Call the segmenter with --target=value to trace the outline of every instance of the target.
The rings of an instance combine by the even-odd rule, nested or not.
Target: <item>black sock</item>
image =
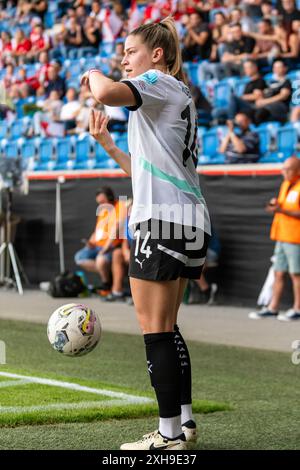
[[[188,404],[192,404],[192,389],[191,368],[191,364],[189,352],[186,344],[179,330],[178,325],[174,325],[175,337],[175,343],[177,348],[177,352],[179,357],[181,369],[181,405]]]
[[[181,414],[180,392],[181,386],[181,369],[175,342],[174,332],[161,333],[145,334],[144,337],[148,367],[151,383],[155,390],[159,408],[159,416],[163,418],[170,418]]]

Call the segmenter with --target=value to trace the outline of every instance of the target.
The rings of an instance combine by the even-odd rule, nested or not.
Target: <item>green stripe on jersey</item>
[[[191,193],[195,195],[200,199],[203,199],[202,193],[198,187],[194,187],[192,186],[184,180],[182,180],[174,176],[169,175],[161,170],[156,166],[146,160],[141,156],[139,160],[142,167],[156,177],[162,180],[167,181],[171,183],[181,190],[187,192]]]

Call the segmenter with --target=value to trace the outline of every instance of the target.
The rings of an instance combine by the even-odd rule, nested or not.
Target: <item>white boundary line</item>
[[[16,379],[26,380],[27,383],[37,383],[39,384],[57,387],[83,392],[96,394],[105,396],[113,398],[121,399],[122,403],[139,404],[151,403],[154,401],[149,398],[127,394],[122,392],[117,392],[109,390],[89,387],[73,383],[55,380],[32,376],[27,376],[23,375],[4,372],[0,372],[0,376],[9,378]],[[0,408],[1,412],[3,410]]]
[[[22,413],[39,412],[54,411],[52,410],[85,409],[96,408],[100,409],[104,408],[108,408],[112,406],[120,406],[130,404],[133,402],[128,403],[127,401],[123,400],[110,400],[108,401],[89,401],[85,402],[63,403],[56,403],[47,405],[19,406],[6,406],[0,407],[0,414],[11,413]]]
[[[0,388],[6,388],[10,387],[19,386],[26,384],[31,383],[29,380],[25,379],[19,380],[1,381],[0,382]]]

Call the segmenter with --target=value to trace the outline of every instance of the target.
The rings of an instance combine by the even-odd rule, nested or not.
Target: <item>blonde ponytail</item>
[[[173,18],[170,16],[157,23],[149,23],[142,25],[130,32],[130,35],[137,35],[141,37],[143,43],[152,50],[158,47],[162,47],[164,54],[164,58],[168,73],[188,85],[186,76],[183,70],[181,53],[179,39]]]
[[[173,76],[187,84],[186,76],[183,70],[182,62],[182,58],[179,39],[174,20],[171,16],[168,16],[159,23],[164,27],[166,27],[172,36],[175,47],[175,53],[174,62],[172,59],[172,64],[167,64],[169,68],[169,73]]]

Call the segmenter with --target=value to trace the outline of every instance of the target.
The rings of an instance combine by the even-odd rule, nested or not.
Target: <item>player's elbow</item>
[[[109,94],[107,90],[100,90],[102,91],[97,91],[93,93],[94,97],[97,101],[102,103],[106,105],[109,105]]]

